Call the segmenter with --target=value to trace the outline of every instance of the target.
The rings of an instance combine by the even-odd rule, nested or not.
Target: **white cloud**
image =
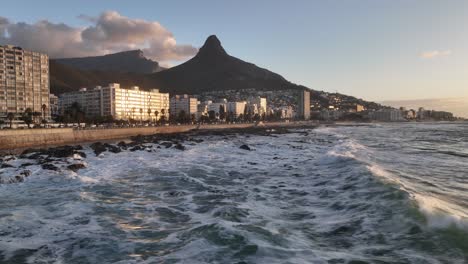
[[[190,45],[178,45],[172,33],[156,21],[128,18],[114,11],[106,11],[96,18],[83,15],[79,17],[88,22],[90,26],[80,28],[72,27],[62,23],[57,24],[44,20],[31,24],[21,22],[13,23],[6,18],[0,17],[0,44],[12,44],[28,49],[47,53],[53,58],[77,57],[101,55],[127,50],[140,49],[144,51],[146,56],[161,62],[185,59],[197,53],[197,48]]]
[[[420,54],[420,57],[424,59],[431,59],[439,57],[446,57],[451,55],[452,53],[452,51],[450,50],[438,51],[440,50],[435,50],[431,51],[427,51]]]

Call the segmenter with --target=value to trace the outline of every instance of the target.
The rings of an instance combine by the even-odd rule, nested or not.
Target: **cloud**
[[[159,23],[155,21],[128,18],[114,11],[107,11],[96,17],[82,15],[78,17],[91,24],[86,27],[72,27],[62,23],[52,23],[46,20],[42,20],[30,25],[22,22],[12,23],[6,18],[0,16],[0,44],[10,44],[20,46],[26,49],[47,53],[52,58],[78,57],[102,55],[121,51],[137,49],[143,50],[146,56],[161,62],[176,60],[182,60],[192,56],[197,52],[197,48],[190,45],[178,45],[174,35]]]
[[[447,57],[451,55],[452,53],[452,51],[450,50],[441,51],[437,50],[432,50],[434,51],[427,51],[420,54],[420,57],[424,59],[433,59],[439,57]]]

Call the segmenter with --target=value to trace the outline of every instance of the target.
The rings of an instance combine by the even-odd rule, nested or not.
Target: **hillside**
[[[158,62],[146,58],[141,50],[132,50],[101,56],[75,58],[55,59],[56,62],[82,70],[97,71],[106,71],[124,73],[133,73],[148,74],[160,71],[165,69],[160,67]]]
[[[221,90],[243,89],[274,90],[297,88],[298,86],[288,81],[278,74],[272,72],[229,55],[224,49],[217,37],[213,35],[208,38],[196,56],[188,61],[175,67],[154,74],[150,77],[159,87],[168,90],[194,94],[208,91]]]

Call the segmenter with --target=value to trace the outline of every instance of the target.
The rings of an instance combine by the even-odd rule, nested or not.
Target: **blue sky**
[[[200,47],[208,35],[216,34],[230,54],[276,72],[293,82],[315,89],[333,92],[337,91],[371,100],[390,100],[468,97],[468,1],[402,0],[334,0],[322,1],[300,0],[284,1],[268,0],[246,1],[218,1],[210,0],[188,1],[175,0],[169,1],[31,1],[18,0],[3,2],[0,17],[8,18],[12,22],[24,22],[32,24],[42,19],[55,23],[64,23],[73,27],[88,27],[90,22],[78,16],[98,17],[102,12],[111,10],[129,18],[156,21],[173,34],[178,43]]]

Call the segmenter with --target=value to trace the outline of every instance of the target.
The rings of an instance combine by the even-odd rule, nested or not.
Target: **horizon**
[[[20,3],[4,5],[4,13],[0,15],[0,45],[11,44],[48,53],[52,57],[78,57],[102,55],[140,48],[147,57],[157,61],[163,66],[175,66],[192,58],[208,36],[213,34],[217,35],[226,51],[231,55],[282,75],[288,80],[315,90],[341,93],[376,102],[441,101],[450,98],[461,98],[455,110],[446,109],[467,118],[468,94],[466,72],[468,57],[466,19],[462,11],[468,4],[460,1],[447,1],[440,5],[437,1],[392,2],[352,1],[345,3],[339,1],[287,4],[276,2],[259,2],[249,5],[249,9],[241,9],[242,4],[217,4],[212,1],[203,1],[198,5],[193,4],[140,2],[140,6],[132,6],[126,3],[63,3],[56,1],[48,1],[55,9],[49,9],[39,3],[27,4],[33,8],[25,11]],[[274,14],[281,12],[286,15],[279,21]],[[241,10],[245,13],[239,21],[237,14]],[[31,39],[25,34],[33,34]]]

